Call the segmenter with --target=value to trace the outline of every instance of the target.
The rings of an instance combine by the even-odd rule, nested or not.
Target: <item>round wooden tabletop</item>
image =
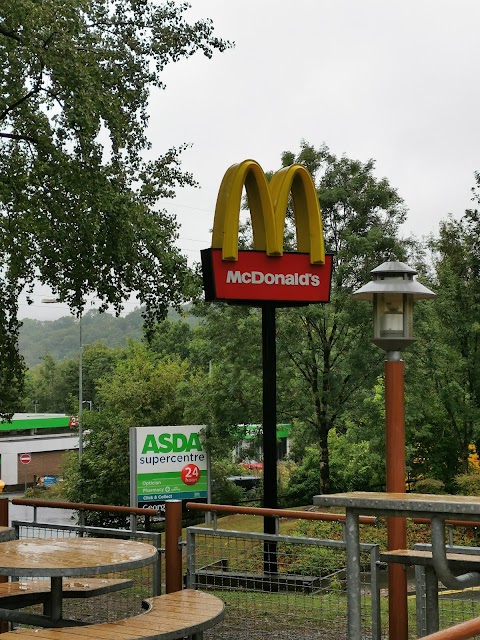
[[[106,538],[62,538],[60,539],[28,539],[7,541],[0,544],[0,574],[21,577],[85,576],[127,570],[142,567],[155,562],[158,550],[152,545],[135,541]]]

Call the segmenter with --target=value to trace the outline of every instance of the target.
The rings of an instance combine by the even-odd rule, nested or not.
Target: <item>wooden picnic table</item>
[[[136,541],[105,538],[56,538],[54,539],[27,539],[6,541],[0,544],[0,574],[20,578],[24,577],[33,578],[39,577],[50,578],[51,587],[46,609],[47,615],[26,614],[16,610],[0,608],[0,619],[47,627],[75,625],[79,622],[66,620],[62,616],[62,605],[64,596],[63,577],[82,577],[129,570],[153,564],[157,558],[157,549],[152,545]],[[18,596],[18,606],[22,607],[21,592]]]

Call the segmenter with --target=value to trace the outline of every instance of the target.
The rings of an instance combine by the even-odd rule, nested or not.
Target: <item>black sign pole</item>
[[[275,305],[266,303],[262,307],[262,339],[263,373],[263,469],[264,491],[264,508],[277,508],[277,454],[276,417],[276,328]],[[264,573],[277,574],[277,543],[265,541],[264,546]],[[276,519],[272,517],[264,517],[264,533],[272,534],[276,533]]]

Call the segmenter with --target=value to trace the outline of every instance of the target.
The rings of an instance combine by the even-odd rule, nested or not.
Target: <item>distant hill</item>
[[[42,321],[25,318],[19,333],[19,347],[28,367],[33,367],[40,363],[42,358],[47,354],[58,360],[77,357],[79,350],[79,323],[77,319],[70,315],[51,321]],[[108,313],[99,313],[95,310],[89,310],[82,318],[82,341],[84,345],[96,342],[101,342],[108,346],[125,346],[127,338],[139,340],[143,337],[143,321],[140,308],[123,317],[117,317]],[[197,324],[198,320],[188,313],[189,307],[186,307],[186,316],[184,317],[172,310],[167,316],[172,320],[181,320],[191,325]]]

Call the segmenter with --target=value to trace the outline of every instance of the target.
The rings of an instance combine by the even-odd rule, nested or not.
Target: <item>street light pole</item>
[[[436,294],[413,279],[417,272],[399,261],[386,262],[372,270],[373,280],[352,294],[355,299],[373,301],[374,329],[373,343],[387,352],[384,366],[385,380],[386,473],[386,490],[390,493],[405,493],[406,477],[405,423],[404,412],[404,364],[400,354],[416,340],[413,336],[413,299],[431,298]],[[389,636],[391,640],[408,640],[407,576],[403,566],[399,564],[390,564],[388,574],[389,604]],[[406,549],[406,524],[404,518],[392,517],[387,519],[387,550]]]

